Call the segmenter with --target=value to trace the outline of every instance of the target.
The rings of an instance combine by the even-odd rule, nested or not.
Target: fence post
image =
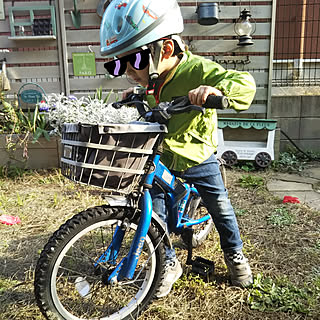
[[[67,95],[71,94],[70,93],[69,75],[68,70],[68,56],[66,44],[66,29],[65,24],[64,5],[64,1],[55,0],[56,6],[58,10],[57,18],[57,24],[58,44],[58,48],[59,60],[60,70],[61,88],[63,92]]]
[[[276,14],[277,0],[273,0],[272,3],[272,10],[271,27],[270,42],[270,46],[269,55],[270,53],[269,60],[269,66],[268,81],[268,85],[267,106],[267,119],[271,119],[271,107],[272,107],[271,103],[272,93],[272,87],[273,67],[274,47],[275,34],[276,18]]]

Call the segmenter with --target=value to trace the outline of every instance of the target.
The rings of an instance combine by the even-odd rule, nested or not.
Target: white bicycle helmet
[[[113,0],[106,9],[101,23],[100,32],[101,55],[107,57],[114,57],[120,54],[156,41],[167,36],[183,32],[183,19],[178,5],[176,0]]]

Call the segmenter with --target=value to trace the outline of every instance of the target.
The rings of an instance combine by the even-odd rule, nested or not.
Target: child
[[[231,107],[239,111],[249,108],[255,93],[255,83],[251,75],[246,72],[231,71],[208,59],[194,55],[186,49],[179,35],[183,30],[183,21],[179,7],[175,0],[137,0],[125,1],[115,0],[106,8],[100,28],[101,54],[107,57],[117,57],[104,65],[112,76],[126,75],[146,88],[148,93],[152,94],[156,102],[169,101],[178,96],[188,95],[192,104],[201,105],[205,102],[208,95],[227,96]],[[242,252],[243,245],[235,215],[222,179],[215,154],[217,146],[217,114],[215,109],[207,109],[204,115],[195,111],[181,115],[175,115],[168,121],[168,132],[164,140],[161,161],[176,175],[195,185],[205,205],[212,217],[220,237],[220,242],[233,286],[246,287],[252,283],[252,275],[249,264]],[[173,284],[182,274],[181,264],[176,257],[174,249],[167,248],[167,256],[166,273],[156,297],[163,297],[169,293]],[[152,193],[154,210],[166,223],[167,219],[164,195],[160,188],[154,187]],[[125,98],[133,89],[128,89],[122,94]]]

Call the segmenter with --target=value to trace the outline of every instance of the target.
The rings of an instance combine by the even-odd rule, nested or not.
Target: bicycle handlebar
[[[117,109],[126,104],[130,105],[134,104],[137,108],[140,115],[148,121],[152,122],[156,122],[163,123],[170,119],[172,115],[187,112],[194,110],[205,113],[205,109],[224,109],[228,108],[229,104],[228,98],[225,96],[221,96],[209,95],[205,103],[202,106],[192,105],[187,96],[183,96],[175,98],[170,102],[161,102],[155,107],[151,109],[148,105],[143,102],[143,95],[134,93],[121,101],[115,102],[111,105]],[[144,108],[147,107],[148,111]]]
[[[223,109],[225,109],[229,107],[229,101],[227,97],[225,96],[221,96],[209,95],[207,98],[206,102],[202,106],[205,108]]]
[[[170,106],[168,106],[168,113],[173,114],[187,112],[190,110],[188,109],[201,111],[203,112],[205,108],[212,109],[225,109],[229,106],[229,102],[227,97],[225,96],[221,96],[209,95],[206,100],[206,101],[202,106],[192,105],[190,101],[187,96],[184,96],[176,98],[172,101]]]

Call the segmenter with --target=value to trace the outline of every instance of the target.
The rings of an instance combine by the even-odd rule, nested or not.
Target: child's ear
[[[163,58],[165,58],[167,59],[171,57],[174,51],[174,42],[171,40],[167,40],[163,43],[162,50],[162,54]]]

